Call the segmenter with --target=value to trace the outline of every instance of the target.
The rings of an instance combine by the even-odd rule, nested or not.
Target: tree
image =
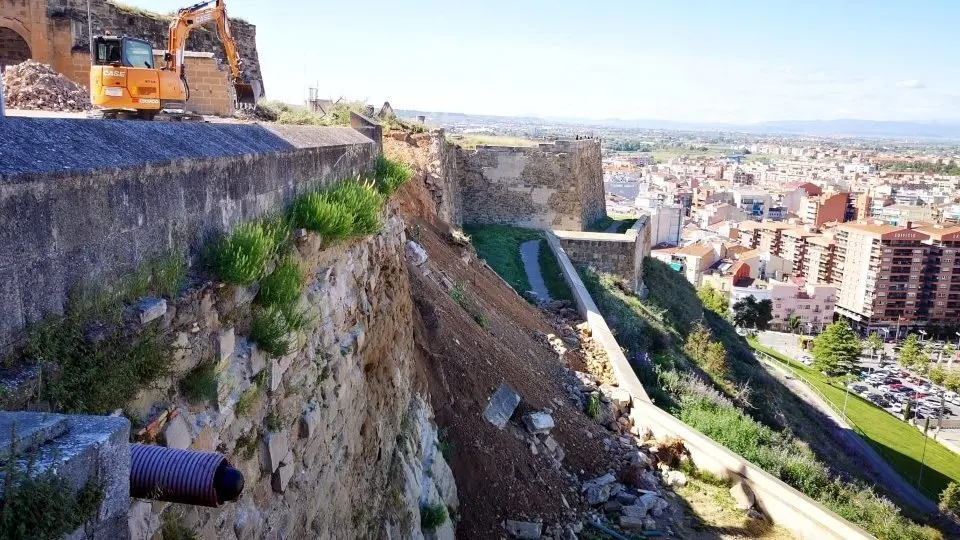
[[[942,512],[952,515],[956,517],[960,517],[960,486],[955,482],[950,482],[946,488],[941,493],[939,497],[939,507]]]
[[[708,328],[702,324],[698,322],[688,336],[684,346],[684,350],[696,363],[701,364],[705,362],[712,337]]]
[[[955,356],[957,351],[955,347],[950,343],[946,343],[942,349],[939,357],[938,358],[938,364],[941,360],[945,359],[950,363]]]
[[[903,411],[903,418],[902,418],[904,422],[908,422],[913,415],[913,403],[912,399],[908,398],[904,406]]]
[[[705,361],[705,369],[709,372],[716,378],[723,379],[727,378],[729,367],[724,346],[719,342],[715,341],[709,344]]]
[[[711,284],[707,284],[697,290],[697,295],[705,308],[716,313],[722,317],[726,317],[729,303],[726,297],[722,292],[717,290]]]
[[[862,347],[859,337],[852,329],[846,320],[841,318],[838,322],[830,325],[819,335],[815,338],[812,352],[816,367],[824,372],[839,371],[845,373],[854,369],[857,365],[862,351]]]
[[[922,355],[922,351],[916,335],[914,334],[909,334],[902,344],[898,357],[900,364],[906,368],[910,368],[916,366],[919,362]]]
[[[943,384],[946,379],[946,372],[941,366],[937,365],[931,369],[929,375],[930,380],[935,384],[939,385]]]
[[[772,302],[769,300],[763,300],[758,302],[754,296],[750,295],[733,304],[734,317],[734,324],[739,327],[748,328],[755,328],[759,330],[763,330],[767,328],[772,317]]]
[[[944,385],[948,390],[956,392],[960,390],[960,372],[955,371],[951,371],[947,373],[944,381]]]
[[[792,333],[797,333],[801,329],[802,319],[797,315],[792,315],[788,320],[788,325]]]
[[[877,352],[883,350],[883,341],[880,337],[878,333],[875,332],[870,334],[864,342],[863,346],[870,351],[872,356],[876,356]]]

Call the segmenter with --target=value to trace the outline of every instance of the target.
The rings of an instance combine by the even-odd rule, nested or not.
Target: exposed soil
[[[4,88],[6,107],[13,109],[62,111],[83,111],[91,108],[89,93],[86,89],[53,70],[50,66],[32,60],[28,60],[5,70],[2,77]]]

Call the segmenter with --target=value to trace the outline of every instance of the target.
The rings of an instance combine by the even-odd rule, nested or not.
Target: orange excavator
[[[242,66],[236,43],[231,33],[224,0],[210,0],[179,10],[170,24],[168,46],[163,58],[163,66],[156,68],[152,44],[144,40],[125,36],[103,35],[94,37],[92,45],[90,82],[91,102],[106,118],[136,118],[152,120],[158,117],[180,120],[199,118],[186,109],[190,93],[184,62],[184,51],[187,38],[192,28],[215,21],[228,60],[238,108],[252,108],[256,103],[257,97],[251,84],[244,80]]]

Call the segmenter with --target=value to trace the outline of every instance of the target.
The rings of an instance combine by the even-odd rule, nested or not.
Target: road
[[[923,512],[937,512],[936,504],[927,498],[906,481],[876,450],[853,430],[840,415],[806,384],[798,379],[783,365],[775,361],[763,361],[762,355],[758,355],[767,371],[779,380],[798,397],[827,416],[834,424],[835,432],[839,434],[847,441],[846,448],[854,450],[873,470],[873,478],[884,485],[887,489],[898,494],[899,498],[904,502]],[[801,355],[801,350],[796,344],[796,335],[770,332],[763,332],[757,335],[760,343],[795,359]]]

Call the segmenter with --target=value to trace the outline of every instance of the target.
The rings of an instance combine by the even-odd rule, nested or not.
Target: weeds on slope
[[[695,368],[695,364],[680,347],[678,338],[687,336],[692,330],[691,320],[707,319],[692,287],[672,281],[683,280],[682,276],[666,274],[658,277],[659,264],[645,264],[645,277],[651,293],[646,301],[641,301],[616,283],[613,278],[585,270],[581,274],[588,289],[614,330],[620,343],[634,357],[641,352],[652,353],[654,365],[638,368],[638,375],[648,392],[661,407],[691,426],[880,538],[923,540],[941,538],[940,533],[931,528],[918,525],[901,515],[897,507],[861,483],[841,479],[819,460],[810,447],[787,431],[778,431],[745,413],[725,385]],[[714,329],[714,334],[725,346],[729,338],[726,331]]]

